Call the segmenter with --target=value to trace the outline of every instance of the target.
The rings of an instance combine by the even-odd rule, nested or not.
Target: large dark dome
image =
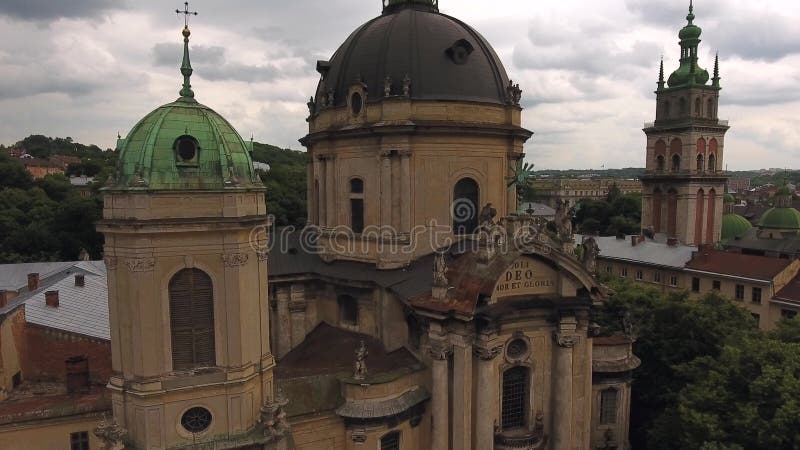
[[[330,90],[334,93],[334,106],[345,105],[349,87],[359,80],[366,84],[369,100],[378,100],[385,97],[385,81],[387,76],[391,78],[391,95],[403,95],[403,79],[408,75],[410,82],[410,96],[415,99],[432,100],[470,101],[503,104],[513,103],[507,97],[509,79],[501,62],[488,42],[471,27],[452,17],[439,13],[435,6],[410,2],[386,7],[382,15],[366,23],[353,32],[333,56],[330,62],[320,61],[317,68],[323,76],[318,86],[316,98],[317,108],[324,107]]]

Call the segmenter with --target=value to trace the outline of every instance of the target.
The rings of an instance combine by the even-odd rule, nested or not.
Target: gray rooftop
[[[6,307],[0,309],[0,315],[24,304],[26,321],[32,324],[96,338],[110,340],[107,279],[104,261],[81,261],[77,262],[19,264],[0,265],[0,280],[13,287],[9,290],[20,290],[20,295],[10,301]],[[40,288],[31,292],[27,291],[27,273],[38,272],[40,276]],[[59,304],[58,308],[46,306],[44,294],[48,291],[59,291]],[[84,274],[84,287],[75,286],[74,274]]]
[[[610,235],[610,237],[594,237],[600,249],[600,257],[622,260],[674,268],[682,268],[691,260],[693,251],[697,251],[697,247],[680,244],[672,247],[664,243],[648,239],[633,247],[630,236],[623,240]],[[577,236],[575,242],[581,242],[581,236]]]

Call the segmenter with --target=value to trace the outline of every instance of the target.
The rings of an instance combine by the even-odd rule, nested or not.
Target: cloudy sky
[[[537,133],[525,148],[529,159],[539,168],[584,168],[644,166],[644,139],[642,124],[654,119],[654,93],[659,58],[663,53],[668,74],[678,66],[677,31],[684,25],[688,0],[562,0],[549,2],[525,0],[440,0],[441,11],[470,23],[494,45],[511,77],[523,87],[524,125]],[[173,12],[181,3],[170,4],[160,0],[0,0],[0,143],[8,145],[28,135],[72,136],[76,141],[112,147],[118,131],[124,135],[137,120],[157,106],[174,100],[180,87],[181,30],[184,21]],[[306,134],[306,102],[318,82],[315,60],[328,59],[354,28],[380,13],[380,0],[194,0],[189,7],[201,14],[192,20],[193,85],[198,99],[227,117],[243,136],[285,147],[300,149],[297,139]],[[700,65],[711,71],[714,51],[720,51],[723,89],[719,115],[732,123],[726,142],[725,164],[732,170],[767,167],[800,168],[800,8],[800,2],[785,0],[696,0],[696,23],[704,28]]]

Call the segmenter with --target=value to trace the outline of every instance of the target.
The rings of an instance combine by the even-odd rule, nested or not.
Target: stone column
[[[387,151],[383,151],[380,155],[380,178],[381,182],[380,211],[380,226],[391,226],[392,222],[392,182],[391,159],[391,152]]]
[[[473,387],[472,378],[473,370],[472,366],[473,356],[472,346],[467,337],[461,337],[460,341],[453,346],[453,371],[454,375],[453,384],[453,436],[452,440],[454,449],[471,449],[473,432],[472,427],[472,403]]]
[[[289,309],[290,293],[288,287],[284,286],[276,287],[277,315],[278,340],[277,344],[278,358],[282,357],[290,351],[291,347],[291,325]]]
[[[335,215],[337,210],[336,205],[335,166],[335,157],[332,155],[327,155],[325,160],[326,186],[325,190],[326,192],[326,204],[325,208],[326,212],[326,227],[334,227],[337,223]]]
[[[576,334],[577,322],[574,316],[562,317],[554,337],[556,345],[554,349],[555,359],[553,378],[553,414],[552,439],[554,449],[570,449],[573,417],[573,348],[577,343],[580,337]]]
[[[475,414],[476,420],[475,449],[492,449],[494,444],[494,424],[498,421],[496,405],[498,397],[497,392],[498,379],[493,360],[501,353],[502,346],[475,346],[475,354],[478,359],[478,365],[476,387],[476,399]]]
[[[430,351],[430,355],[432,359],[432,379],[433,383],[432,402],[432,416],[433,420],[432,441],[432,450],[449,450],[449,420],[450,416],[449,407],[449,369],[448,358],[452,350],[450,346],[446,342],[438,341],[432,341]]]
[[[292,285],[290,292],[290,299],[288,307],[291,318],[291,349],[296,347],[305,339],[305,313],[307,305],[305,294],[305,287],[302,285]]]
[[[410,160],[411,155],[410,151],[404,151],[400,153],[401,160],[400,181],[401,202],[400,205],[400,233],[410,233],[411,229],[411,212],[412,208],[411,189]]]

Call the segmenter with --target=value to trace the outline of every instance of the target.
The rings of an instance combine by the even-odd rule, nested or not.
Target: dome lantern
[[[438,12],[438,0],[382,0],[383,4],[383,14],[389,14],[402,8],[411,7],[416,7],[422,9],[426,9],[434,12]]]

